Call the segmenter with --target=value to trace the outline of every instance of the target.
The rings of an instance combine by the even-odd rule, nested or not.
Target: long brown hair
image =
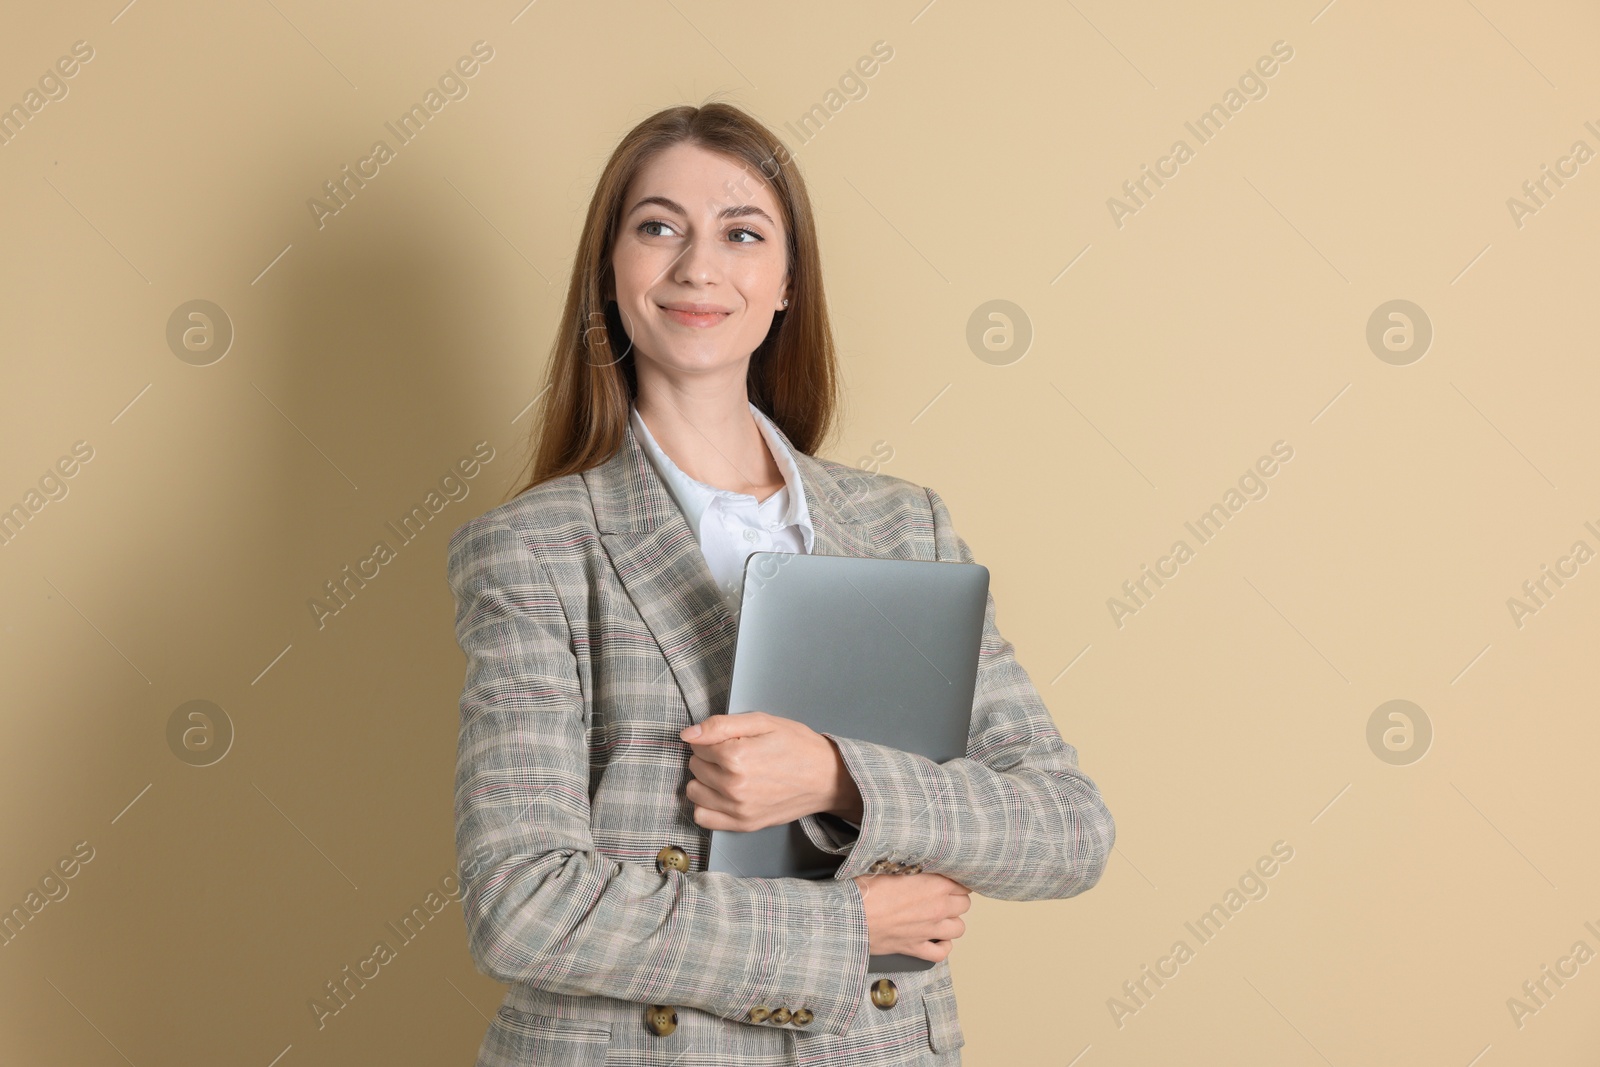
[[[623,442],[630,404],[638,394],[634,356],[616,304],[605,296],[612,280],[610,258],[626,192],[633,177],[659,152],[677,143],[692,143],[747,164],[774,191],[786,233],[789,307],[776,313],[770,331],[751,356],[747,378],[748,399],[771,418],[799,451],[812,455],[832,430],[840,398],[836,357],[825,301],[818,244],[809,197],[798,166],[781,141],[760,122],[735,106],[715,101],[699,107],[684,105],[662,110],[639,123],[620,141],[597,181],[582,232],[534,426],[526,479],[515,496],[545,481],[592,468],[613,457]]]

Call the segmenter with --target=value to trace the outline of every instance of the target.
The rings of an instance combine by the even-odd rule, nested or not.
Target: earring
[[[789,301],[786,297],[783,301],[783,307],[787,307],[789,303]]]

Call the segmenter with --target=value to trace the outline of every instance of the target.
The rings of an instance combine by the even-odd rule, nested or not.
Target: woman
[[[455,798],[465,921],[476,966],[511,987],[480,1048],[479,1065],[576,1064],[959,1064],[963,1041],[947,959],[973,892],[1014,901],[1072,897],[1098,882],[1114,839],[1114,821],[996,626],[989,597],[967,756],[941,765],[892,748],[829,734],[764,711],[725,716],[743,560],[753,550],[973,561],[934,490],[813,456],[834,415],[838,387],[810,203],[796,165],[768,130],[735,107],[714,104],[664,110],[634,128],[612,154],[591,201],[549,370],[530,479],[520,495],[455,531],[448,556],[458,641],[467,655]],[[751,830],[798,820],[817,845],[843,858],[833,880],[743,878],[705,870],[709,829]],[[936,962],[927,971],[868,973],[868,955],[902,953]]]

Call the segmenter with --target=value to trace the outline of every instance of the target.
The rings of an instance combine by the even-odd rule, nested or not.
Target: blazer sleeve
[[[1042,699],[995,622],[996,610],[992,592],[987,599],[967,755],[939,765],[920,755],[871,742],[830,734],[864,800],[860,827],[824,813],[804,817],[802,827],[817,847],[844,858],[833,878],[846,880],[868,872],[874,861],[885,859],[940,873],[985,896],[1010,900],[1065,899],[1097,884],[1115,840],[1115,824],[1094,782],[1079,769],[1076,749],[1062,739]],[[947,507],[935,491],[925,489],[932,512],[937,559],[974,562],[969,547],[953,527]]]
[[[843,1036],[866,998],[869,937],[860,892],[852,881],[742,878],[718,872],[683,872],[615,860],[597,851],[590,832],[588,715],[567,619],[541,556],[504,522],[480,519],[464,525],[451,539],[448,574],[456,602],[455,633],[467,659],[455,780],[455,844],[462,871],[462,905],[472,958],[480,971],[505,983],[525,983],[560,994],[605,996],[647,1004],[689,1006],[745,1024],[753,1006],[807,1006],[815,1015],[807,1030]]]

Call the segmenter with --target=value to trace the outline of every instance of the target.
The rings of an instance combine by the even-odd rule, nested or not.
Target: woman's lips
[[[694,327],[709,327],[720,323],[726,319],[729,313],[716,312],[708,313],[694,313],[668,308],[661,308],[668,317],[681,324]]]

